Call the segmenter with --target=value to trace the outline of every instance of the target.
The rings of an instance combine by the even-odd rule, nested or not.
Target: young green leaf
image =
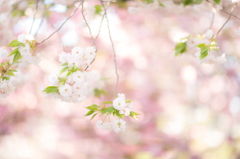
[[[107,96],[107,92],[103,89],[102,88],[101,93],[105,96]]]
[[[68,68],[69,67],[64,67],[66,68],[61,69],[60,74],[64,73]]]
[[[185,0],[184,2],[184,6],[190,5],[193,4],[193,0]]]
[[[88,116],[94,113],[96,111],[93,110],[88,111],[85,115],[86,116]]]
[[[120,118],[122,119],[124,116],[124,114],[119,114],[119,112],[120,111],[116,110],[116,115]]]
[[[67,66],[68,64],[69,63],[64,63],[60,66]]]
[[[13,55],[18,52],[18,48],[17,48],[13,50],[9,56],[9,57]]]
[[[19,61],[22,57],[19,51],[15,53],[13,60],[13,64],[18,62],[18,59]]]
[[[201,59],[205,58],[208,54],[208,50],[207,50],[203,52],[202,51],[199,58]]]
[[[101,15],[102,7],[102,5],[95,5],[95,14],[97,14]]]
[[[94,89],[95,97],[100,97],[101,93],[102,92],[98,89]]]
[[[187,45],[186,42],[180,42],[182,43],[178,43],[175,48],[175,56],[178,56],[181,52],[181,54],[187,51],[186,46]]]
[[[98,114],[96,113],[93,115],[92,116],[90,120],[90,121]]]
[[[131,100],[125,100],[126,103],[131,103]]]
[[[153,0],[146,0],[147,4],[153,3]]]
[[[10,78],[5,76],[1,79],[4,80],[10,80]]]
[[[5,73],[10,76],[15,76],[15,74],[10,70],[9,70]]]
[[[85,108],[88,108],[86,109],[93,110],[98,110],[99,106],[95,104],[92,105]]]
[[[45,92],[48,94],[55,92],[59,91],[58,90],[58,87],[56,86],[50,86],[46,88],[42,91]]]
[[[158,0],[159,5],[163,7],[166,7],[160,2],[162,1]]]
[[[130,114],[130,116],[138,120],[138,119],[135,114],[131,111]]]
[[[108,113],[108,108],[105,108],[101,110],[102,115],[104,115],[107,111]]]
[[[108,113],[110,114],[114,112],[114,110],[113,106],[109,107],[108,108]]]
[[[103,102],[103,104],[111,104],[113,102],[111,101],[105,101],[107,102]]]
[[[14,40],[10,42],[11,43],[6,46],[12,47],[16,47],[20,45],[21,44],[18,40]]]
[[[220,5],[221,1],[222,0],[213,0],[216,4]]]

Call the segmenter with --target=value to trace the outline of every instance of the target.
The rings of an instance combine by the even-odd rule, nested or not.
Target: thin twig
[[[64,22],[65,23],[61,23],[63,24],[55,31],[45,39],[42,41],[36,44],[38,45],[46,41],[47,40],[62,28],[63,25],[74,15],[79,8],[83,2],[83,0],[79,5],[72,13]]]
[[[46,10],[45,10],[42,16],[40,24],[38,27],[38,28],[34,36],[36,40],[36,38],[37,34],[42,25],[43,21],[45,16]]]
[[[29,34],[31,34],[32,28],[35,21],[35,17],[37,12],[38,6],[38,4],[39,0],[37,0],[36,5],[36,7],[33,19],[32,23]]]
[[[208,0],[205,1],[207,2],[214,8],[218,11],[220,11],[229,15],[231,14],[222,9],[220,9],[215,6]],[[239,21],[240,19],[240,18],[235,15],[232,14],[232,16],[238,19]]]
[[[227,20],[218,31],[215,37],[217,36],[224,27],[228,22],[231,18],[232,16],[232,14],[237,5],[237,4],[236,2],[231,10],[230,16],[229,16]]]
[[[107,20],[107,24],[109,35],[110,40],[112,45],[112,49],[113,51],[114,57],[115,71],[117,78],[116,84],[114,89],[113,100],[115,98],[116,90],[118,84],[119,78],[118,71],[117,73],[117,68],[116,55],[113,42],[111,35],[109,24],[109,22],[105,6],[104,5],[102,0],[100,0],[101,3],[104,9],[105,15],[105,19]]]
[[[97,52],[97,48],[95,43],[97,39],[100,34],[101,29],[102,25],[105,15],[105,13],[104,13],[101,20],[99,28],[98,33],[93,41],[93,44],[91,45],[95,45],[96,52]],[[95,60],[96,59],[96,55],[93,60],[91,62],[84,70],[85,71],[90,67]],[[106,11],[109,5],[109,2],[106,8]],[[83,15],[84,17],[84,14]],[[86,21],[85,22],[86,24]]]
[[[86,25],[87,25],[91,38],[93,42],[93,44],[95,47],[96,50],[97,48],[95,44],[95,41],[94,41],[91,29],[89,25],[83,12],[84,11],[83,7],[84,9],[84,0],[83,0],[82,5],[82,12],[81,12]]]
[[[210,28],[211,29],[212,28],[215,16],[214,12],[212,12],[213,14],[211,23]]]

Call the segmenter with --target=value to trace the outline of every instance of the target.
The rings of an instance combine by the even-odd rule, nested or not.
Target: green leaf
[[[201,59],[205,58],[208,54],[208,50],[207,50],[203,52],[202,51],[199,58]]]
[[[146,0],[147,4],[153,3],[153,0]]]
[[[12,47],[16,47],[20,45],[21,44],[18,40],[15,40],[11,41],[11,43],[6,46]]]
[[[4,80],[10,80],[10,78],[5,76],[1,79]]]
[[[111,104],[113,102],[111,101],[105,101],[107,102],[103,102],[103,104]]]
[[[13,55],[18,52],[19,52],[18,49],[19,48],[17,48],[13,50],[9,56],[9,57]]]
[[[86,116],[88,116],[94,113],[96,111],[93,110],[88,111],[85,115]]]
[[[103,89],[102,88],[101,93],[105,96],[107,96],[107,92]]]
[[[119,114],[119,112],[120,111],[116,110],[116,115],[120,118],[122,119],[124,116],[124,114]]]
[[[98,110],[99,106],[95,104],[92,105],[85,108],[88,108],[86,109],[93,110]]]
[[[116,115],[116,111],[118,110],[114,109],[113,114],[114,117]]]
[[[15,53],[13,60],[13,64],[18,62],[18,59],[19,61],[22,57],[19,51]]]
[[[159,5],[163,7],[166,7],[161,3],[162,2],[158,0]]]
[[[61,69],[60,74],[64,73],[68,68],[69,67],[64,67],[66,68]]]
[[[110,114],[114,112],[114,110],[113,106],[109,107],[108,108],[108,113]]]
[[[69,63],[64,63],[60,66],[67,66],[68,64]]]
[[[193,4],[193,0],[185,0],[184,2],[184,6],[190,5]]]
[[[217,46],[217,44],[218,43],[214,42],[209,45],[211,46]]]
[[[100,97],[101,93],[102,92],[98,89],[94,89],[95,97]]]
[[[141,115],[133,111],[132,112],[131,110],[130,115],[131,113],[137,115]]]
[[[15,74],[10,70],[9,70],[5,73],[10,76],[15,76]]]
[[[96,113],[91,117],[90,121],[98,114]]]
[[[196,5],[197,3],[197,5],[202,3],[202,0],[195,0],[196,1],[194,1]]]
[[[137,118],[135,113],[131,111],[130,114],[130,116],[138,120],[138,118]]]
[[[104,115],[107,111],[108,113],[108,108],[105,108],[101,110],[102,115]]]
[[[125,100],[126,103],[131,103],[132,100]]]
[[[95,5],[95,14],[97,14],[101,15],[102,7],[102,5]]]
[[[222,0],[213,0],[216,4],[220,5],[221,1]]]
[[[187,51],[186,46],[186,42],[180,42],[182,43],[178,43],[175,48],[175,56],[178,56],[181,52],[181,54]]]
[[[45,92],[48,94],[55,92],[59,91],[58,90],[58,87],[56,86],[50,86],[46,88],[42,91]]]
[[[199,47],[201,50],[201,52],[204,52],[208,50],[210,48],[206,46],[205,43],[203,43],[196,46]]]
[[[70,69],[69,71],[66,75],[67,77],[73,73]]]
[[[59,78],[59,85],[64,85],[67,79],[68,78]]]
[[[50,13],[51,13],[48,9],[46,12],[46,17],[49,18],[50,17]]]

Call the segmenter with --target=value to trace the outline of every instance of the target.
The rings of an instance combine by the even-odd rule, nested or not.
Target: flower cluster
[[[85,50],[81,47],[74,47],[71,53],[67,53],[63,52],[59,55],[59,60],[62,65],[62,66],[66,66],[70,68],[74,66],[80,70],[86,70],[90,65],[93,60],[94,58],[95,60],[96,53],[96,49],[93,47],[87,47]]]
[[[104,87],[104,83],[101,79],[100,73],[98,71],[94,71],[86,72],[85,69],[88,68],[91,63],[91,61],[95,58],[96,54],[94,47],[87,47],[84,52],[84,48],[78,47],[73,48],[71,53],[67,53],[63,52],[59,55],[59,60],[63,67],[59,74],[57,73],[53,73],[49,76],[48,81],[52,85],[43,90],[46,94],[51,94],[52,97],[63,100],[63,101],[68,102],[79,103],[83,101],[87,98],[95,95],[101,93],[105,94],[105,91],[101,89]]]
[[[208,30],[203,36],[199,35],[195,36],[190,35],[186,37],[181,39],[181,42],[178,43],[175,48],[175,56],[177,56],[180,54],[184,53],[188,50],[190,50],[196,52],[195,55],[201,63],[214,64],[221,64],[225,62],[226,62],[225,54],[224,53],[220,56],[218,53],[218,49],[219,49],[217,46],[216,39],[214,38],[214,34],[212,30]]]
[[[40,59],[40,53],[36,53],[36,42],[33,36],[31,35],[20,34],[17,40],[14,40],[7,46],[12,47],[16,47],[16,48],[10,55],[10,56],[14,55],[14,57],[13,62],[15,63],[19,61],[21,58],[21,62],[25,63],[29,63],[38,64],[38,63]]]
[[[96,123],[96,126],[101,129],[106,130],[113,130],[117,133],[124,131],[125,131],[126,127],[126,123],[123,119],[124,116],[130,116],[136,119],[139,114],[133,111],[132,110],[132,104],[131,100],[127,100],[125,99],[125,95],[121,93],[119,93],[117,98],[112,101],[108,101],[104,102],[103,103],[101,106],[94,104],[85,108],[89,109],[88,113],[84,116],[87,116],[92,115],[91,120],[98,114],[102,117],[105,113],[106,115],[103,121],[102,120],[98,120]],[[112,122],[110,122],[110,115],[118,117],[118,119],[116,119]],[[109,122],[105,123],[104,122],[108,115],[109,117]],[[108,107],[105,105],[109,104],[112,105]]]

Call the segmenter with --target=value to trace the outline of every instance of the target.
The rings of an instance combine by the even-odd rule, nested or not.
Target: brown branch
[[[208,2],[211,6],[217,10],[227,14],[230,15],[230,13],[229,13],[222,9],[219,9],[215,6],[208,0],[205,1]],[[240,19],[240,18],[235,15],[232,14],[231,16],[232,16],[238,19],[239,21]]]
[[[216,35],[216,37],[228,22],[231,18],[232,16],[232,14],[237,5],[237,4],[238,3],[234,4],[233,9],[232,7],[230,15],[227,20],[218,31]]]
[[[63,25],[74,15],[79,8],[83,2],[83,0],[79,5],[72,13],[64,22],[65,23],[61,23],[63,24],[55,31],[45,39],[42,41],[36,44],[38,45],[46,41],[47,40],[62,28]]]
[[[116,90],[119,80],[119,77],[117,69],[116,55],[113,41],[111,35],[109,24],[109,22],[105,6],[104,5],[102,0],[100,0],[101,3],[103,7],[105,15],[105,19],[107,20],[107,25],[109,34],[109,38],[111,42],[112,46],[113,53],[114,55],[114,59],[115,71],[117,78],[117,80],[115,86],[113,95],[113,99],[115,98]],[[109,4],[109,1],[108,2]]]

